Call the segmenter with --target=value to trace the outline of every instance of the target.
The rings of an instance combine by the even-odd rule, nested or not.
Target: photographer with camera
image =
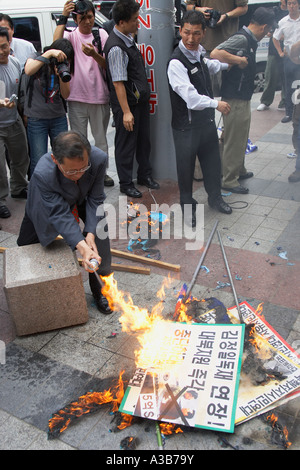
[[[108,154],[107,130],[110,117],[109,92],[106,80],[106,61],[102,52],[108,37],[107,32],[102,28],[98,28],[94,26],[95,20],[95,9],[93,3],[88,0],[79,0],[77,1],[67,0],[64,5],[64,9],[54,33],[54,40],[64,37],[72,43],[75,55],[75,71],[70,84],[70,94],[68,100],[68,112],[71,129],[81,132],[87,138],[88,130],[88,124],[90,124],[91,131],[96,146]],[[78,27],[71,31],[65,28],[70,14]],[[104,186],[114,186],[114,181],[106,173]]]
[[[30,176],[31,176],[38,161],[48,150],[48,137],[50,137],[51,146],[54,138],[61,132],[68,130],[68,126],[66,114],[66,105],[65,101],[68,97],[70,93],[70,82],[74,67],[74,51],[71,43],[65,39],[59,39],[44,49],[44,53],[40,56],[33,59],[28,59],[25,65],[25,72],[30,78],[27,85],[24,108],[24,114],[27,118],[27,134],[30,153]]]
[[[248,0],[187,0],[187,10],[195,10],[203,13],[206,21],[207,27],[205,36],[202,44],[208,54],[219,44],[229,38],[233,34],[238,31],[239,17],[246,14],[248,10]]]

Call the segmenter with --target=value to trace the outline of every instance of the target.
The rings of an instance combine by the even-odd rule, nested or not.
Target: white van
[[[53,35],[56,28],[58,18],[62,13],[64,5],[66,0],[9,0],[0,3],[0,13],[8,14],[13,20],[14,24],[14,36],[20,38],[25,39],[33,43],[38,53],[42,51],[45,46],[49,46],[53,41]],[[101,26],[108,19],[98,11],[95,12],[95,25]],[[75,24],[70,16],[68,21],[67,28],[73,29]],[[2,7],[1,3],[6,3]]]

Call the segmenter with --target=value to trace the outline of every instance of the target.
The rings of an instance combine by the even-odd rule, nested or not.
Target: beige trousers
[[[247,145],[251,119],[251,114],[250,101],[238,100],[236,99],[224,100],[229,103],[231,107],[231,111],[227,116],[223,115],[224,133],[224,142],[222,160],[222,176],[223,174],[222,185],[223,188],[231,188],[239,186],[238,178],[247,173],[245,166],[245,153]]]
[[[92,104],[73,101],[68,101],[68,112],[70,125],[71,129],[80,132],[88,138],[88,124],[90,124],[91,132],[95,141],[95,146],[99,148],[108,154],[107,131],[110,115],[110,108],[109,104]]]

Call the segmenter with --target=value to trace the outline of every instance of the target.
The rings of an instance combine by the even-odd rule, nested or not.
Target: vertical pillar
[[[171,108],[167,76],[167,64],[173,51],[175,32],[175,15],[174,0],[137,0],[140,5],[140,27],[138,33],[138,46],[145,60],[148,79],[151,91],[150,104],[151,148],[151,161],[154,178],[177,180],[175,153],[171,125]]]

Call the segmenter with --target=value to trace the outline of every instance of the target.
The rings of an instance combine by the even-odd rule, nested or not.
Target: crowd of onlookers
[[[133,183],[134,159],[137,163],[137,184],[159,190],[160,184],[152,178],[150,126],[150,90],[143,57],[135,42],[139,24],[139,3],[134,0],[116,0],[113,9],[113,19],[104,27],[94,29],[95,9],[90,0],[67,0],[54,33],[53,41],[39,56],[30,43],[13,37],[13,22],[9,16],[0,14],[0,142],[0,218],[8,218],[11,214],[5,203],[7,195],[27,200],[17,242],[19,246],[37,243],[47,246],[60,234],[72,250],[79,250],[84,268],[89,272],[90,288],[100,313],[108,314],[113,311],[100,289],[95,271],[95,260],[101,277],[111,273],[111,257],[109,235],[103,208],[105,197],[104,186],[115,185],[107,173],[108,163],[107,128],[112,111],[115,128],[115,160],[121,193],[131,198],[141,198],[143,193]],[[295,171],[289,178],[290,182],[300,181],[299,122],[299,105],[293,105],[298,96],[291,92],[299,73],[300,53],[300,16],[298,0],[287,0],[288,15],[284,16],[285,2],[281,2],[277,9],[259,7],[253,12],[248,25],[238,29],[238,20],[248,9],[247,0],[187,0],[187,9],[179,28],[180,39],[171,56],[167,68],[171,107],[170,121],[174,140],[180,202],[185,223],[193,227],[197,225],[197,202],[193,197],[193,183],[196,160],[200,165],[209,207],[230,216],[233,207],[223,200],[222,189],[233,193],[248,194],[248,188],[241,183],[254,175],[244,167],[251,117],[250,101],[253,93],[256,69],[256,51],[259,41],[266,35],[271,35],[266,85],[259,110],[268,109],[274,97],[275,87],[273,77],[274,70],[279,71],[283,59],[283,97],[285,101],[286,115],[282,122],[290,122],[294,110],[295,147],[298,154]],[[223,116],[223,150],[221,155],[215,116],[216,108]],[[65,30],[70,14],[77,26],[73,31]],[[88,125],[96,144],[91,146],[88,140]],[[215,98],[216,85],[219,89],[220,100]],[[10,186],[7,177],[7,165],[10,171]],[[48,139],[52,149],[48,153]],[[78,222],[84,222],[83,231]]]
[[[107,131],[111,110],[115,127],[115,158],[121,192],[138,199],[142,194],[131,181],[134,157],[138,162],[137,182],[155,190],[160,185],[153,180],[150,159],[149,114],[148,107],[149,91],[146,77],[139,67],[141,58],[137,53],[134,38],[138,23],[139,5],[132,7],[132,0],[118,0],[115,4],[113,18],[95,34],[93,29],[95,16],[94,4],[88,0],[77,1],[67,0],[53,37],[53,42],[38,56],[31,42],[14,37],[14,21],[7,15],[0,13],[0,97],[0,176],[0,217],[5,218],[11,215],[5,201],[10,192],[12,198],[27,198],[28,183],[41,156],[47,153],[49,138],[51,147],[56,136],[69,128],[87,136],[89,125],[96,146],[108,154]],[[293,121],[294,127],[293,139],[295,150],[292,157],[298,156],[299,105],[295,106],[294,81],[300,79],[298,44],[300,40],[300,17],[298,0],[281,0],[276,8],[255,12],[249,25],[239,30],[239,20],[248,10],[248,0],[187,0],[187,16],[200,11],[205,22],[201,28],[206,31],[198,45],[201,58],[208,71],[210,88],[197,90],[203,104],[187,105],[192,116],[203,116],[210,109],[220,109],[223,116],[223,148],[220,172],[221,187],[229,191],[246,194],[249,190],[240,183],[254,175],[244,167],[245,149],[247,145],[250,122],[250,101],[253,90],[255,52],[259,39],[266,34],[270,37],[265,85],[258,111],[266,111],[272,103],[279,81],[282,85],[279,108],[287,110],[281,122]],[[209,152],[202,142],[192,145],[190,167],[183,155],[183,134],[175,135],[181,124],[174,129],[174,103],[172,123],[175,146],[181,203],[196,205],[191,193],[195,164],[200,163],[202,174],[211,205],[222,211],[231,212],[220,199],[218,190],[210,194],[210,181],[218,176],[217,164],[213,177],[206,167],[204,154]],[[180,104],[177,98],[183,99],[169,71],[170,88],[176,93],[176,107]],[[292,182],[300,180],[300,164],[297,158],[296,171],[288,179]],[[73,32],[65,29],[70,15],[78,26]],[[104,186],[111,186],[115,183],[105,171]],[[269,26],[258,32],[252,25]],[[182,24],[180,28],[181,42],[185,47]],[[218,101],[213,97],[217,89],[222,100]],[[10,170],[10,185],[7,176],[7,165]],[[230,106],[226,109],[221,107],[224,101]],[[199,21],[190,15],[191,23]],[[236,133],[237,122],[241,131]],[[203,127],[203,120],[196,124]],[[209,140],[215,142],[215,134]],[[223,64],[218,67],[216,59]]]

